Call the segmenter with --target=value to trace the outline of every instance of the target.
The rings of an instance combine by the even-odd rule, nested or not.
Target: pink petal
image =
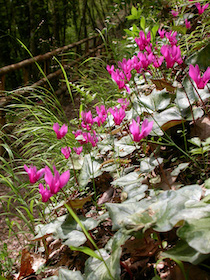
[[[58,123],[54,123],[53,128],[53,129],[56,133],[56,135],[59,131],[60,127]]]
[[[53,179],[53,176],[51,171],[49,167],[47,165],[45,168],[45,177],[44,178],[46,183],[50,186]]]
[[[67,183],[70,177],[70,171],[68,170],[66,171],[65,172],[61,174],[60,179],[60,188],[64,187]]]

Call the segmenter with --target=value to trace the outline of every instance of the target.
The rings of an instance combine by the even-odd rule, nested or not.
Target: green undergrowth
[[[140,6],[133,7],[128,18],[132,24],[131,28],[125,30],[127,37],[119,43],[124,45],[120,58],[116,58],[118,50],[111,52],[117,42],[110,43],[110,54],[105,57],[87,59],[81,64],[78,71],[79,81],[72,83],[64,74],[71,96],[80,95],[79,118],[68,120],[57,98],[46,89],[29,90],[26,95],[19,95],[18,91],[11,94],[11,101],[5,109],[8,122],[2,130],[2,146],[5,150],[5,157],[1,157],[1,183],[6,185],[10,190],[8,194],[1,197],[4,212],[0,215],[16,215],[26,227],[19,226],[19,233],[30,231],[34,237],[28,246],[34,245],[31,255],[41,255],[45,264],[32,272],[44,276],[47,270],[53,262],[48,237],[58,240],[69,249],[67,257],[75,259],[70,264],[60,268],[55,275],[44,279],[88,279],[92,280],[125,279],[164,279],[164,274],[173,275],[175,268],[179,268],[182,279],[191,279],[195,267],[204,275],[209,275],[210,239],[210,198],[209,163],[210,138],[205,129],[209,126],[209,85],[200,90],[189,76],[189,66],[197,63],[204,72],[209,64],[204,60],[208,46],[207,38],[209,33],[208,20],[209,9],[199,16],[189,1],[180,1],[180,5],[171,4],[171,8],[178,10],[179,14],[176,18],[170,17],[162,24],[158,15],[151,20],[145,18],[144,13]],[[133,68],[130,81],[126,81],[127,86],[119,89],[106,70],[107,59],[117,69],[119,60],[125,56],[127,60],[140,51],[134,40],[141,30],[147,35],[150,29],[152,47],[156,46],[160,56],[160,49],[165,43],[157,33],[160,26],[170,30],[178,31],[177,38],[184,62],[167,69],[166,63],[156,69],[150,65],[147,70],[137,73]],[[38,170],[47,166],[52,170],[54,165],[60,174],[70,170],[70,178],[65,186],[61,190],[44,201],[39,192],[39,183],[46,182],[46,176],[33,184],[29,184],[27,175],[23,168],[23,164],[36,166]],[[93,117],[97,117],[96,106],[104,105],[106,109],[120,106],[118,98],[122,98],[128,103],[124,109],[125,116],[119,125],[109,112],[105,122],[99,126],[92,122],[89,132],[98,137],[95,141],[83,144],[83,150],[79,156],[72,149],[80,146],[86,135],[81,133],[76,138],[73,131],[84,129],[82,113],[91,110]],[[152,129],[137,142],[134,138],[130,124],[138,121],[138,116],[144,122],[153,123]],[[68,132],[58,140],[52,127],[55,123],[68,125]],[[184,25],[184,18],[197,20],[197,25],[188,31]],[[71,148],[71,154],[66,160],[60,150],[66,146]],[[10,230],[15,236],[12,219],[8,219]],[[69,110],[73,110],[74,105],[69,103]],[[2,268],[2,276],[7,275]],[[197,36],[196,43],[192,37]],[[207,1],[202,1],[203,6]],[[62,256],[61,251],[58,258]]]

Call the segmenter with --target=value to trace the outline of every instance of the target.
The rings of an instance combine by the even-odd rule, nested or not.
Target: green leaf
[[[119,141],[115,141],[115,150],[118,156],[119,155],[120,157],[124,157],[130,154],[135,150],[136,150],[136,146],[134,145],[132,140],[130,136],[131,135],[129,135],[122,137]]]
[[[168,250],[168,251],[161,253],[161,257],[162,256],[165,258],[177,259],[181,261],[188,262],[192,263],[192,264],[196,265],[200,263],[204,260],[209,257],[209,255],[203,254],[200,253],[193,248],[188,245],[188,243],[182,240],[181,239],[173,248]]]
[[[102,173],[101,169],[101,164],[96,161],[95,161],[92,159],[91,159],[90,155],[86,155],[84,159],[83,165],[78,179],[79,179],[79,183],[81,187],[85,187],[91,180],[92,179],[97,177],[101,175]]]
[[[125,186],[137,183],[140,184],[140,183],[142,179],[139,176],[141,175],[137,172],[132,172],[128,174],[119,178],[119,179],[114,180],[112,183],[112,185],[117,186]]]
[[[153,111],[161,111],[165,109],[170,103],[171,99],[169,93],[164,89],[160,91],[155,89],[154,89],[150,95],[142,95],[139,99],[141,103],[144,107],[148,108]]]
[[[205,188],[210,189],[210,178],[206,180],[204,186]]]
[[[184,109],[183,111],[181,111],[182,116],[188,121],[193,121],[193,117],[194,117],[194,120],[196,120],[200,118],[204,115],[204,110],[203,112],[202,108],[193,106],[192,112],[191,113],[191,109],[189,107],[184,113]],[[193,116],[192,118],[192,113],[193,111]]]
[[[36,232],[38,232],[39,233],[35,236],[34,240],[40,240],[50,234],[52,234],[57,238],[62,239],[63,243],[69,246],[79,246],[83,244],[87,241],[87,239],[80,226],[72,217],[72,216],[68,214],[57,218],[57,219],[50,223],[45,225],[40,225],[36,226]],[[101,221],[99,217],[99,219],[87,218],[83,216],[79,217],[80,222],[87,230],[91,230],[97,227],[97,226]]]
[[[136,8],[135,8],[133,5],[131,9],[131,13],[133,16],[137,16],[138,12]]]
[[[185,216],[189,211],[189,209],[185,210],[186,206],[186,202],[190,201],[194,203],[199,201],[201,197],[202,191],[201,187],[198,185],[193,185],[189,186],[186,186],[176,191],[166,191],[158,195],[157,202],[150,205],[151,211],[155,213],[155,216],[157,220],[154,229],[160,232],[165,232],[171,230],[179,221],[183,220]]]
[[[81,273],[80,271],[73,271],[65,269],[61,269],[63,268],[59,269],[59,276],[54,276],[46,278],[48,280],[84,280],[84,278]]]
[[[106,154],[108,151],[112,150],[112,145],[113,141],[110,136],[105,135],[107,136],[102,140],[97,143],[98,148],[100,149],[100,153],[102,154]]]
[[[191,139],[187,141],[189,142],[197,146],[197,147],[201,147],[201,139],[200,141],[199,137],[193,137],[195,138],[191,138]]]
[[[109,279],[116,280],[120,280],[121,269],[120,266],[120,259],[122,251],[122,246],[129,237],[128,235],[124,234],[120,231],[118,231],[111,240],[110,240],[107,245],[111,248],[110,249],[111,254],[107,252],[108,251],[104,249],[100,249],[100,251],[112,276],[112,277],[107,273],[107,269],[104,263],[104,262],[94,258],[90,258],[86,261],[85,268],[85,275],[87,280],[111,280]]]
[[[195,65],[198,64],[200,68],[202,68],[204,71],[210,64],[210,59],[209,55],[210,51],[210,43],[209,43],[204,47],[203,47],[199,50],[195,50],[197,51],[192,53],[194,54],[187,59],[187,63],[188,65],[191,64]]]
[[[40,240],[45,236],[56,233],[56,229],[61,226],[61,225],[65,220],[67,216],[68,215],[64,215],[60,217],[59,217],[53,221],[45,225],[41,224],[39,224],[35,227],[35,231],[37,234],[34,238],[34,240]]]
[[[179,164],[171,173],[171,176],[178,176],[181,171],[186,169],[189,165],[191,163],[183,163]]]
[[[84,225],[81,221],[80,219],[75,213],[71,207],[69,207],[66,203],[65,206],[69,212],[72,217],[80,227],[84,233],[85,235],[95,248],[99,251],[97,246],[95,242]]]
[[[137,34],[138,37],[140,30],[135,24],[133,24],[132,29],[132,31],[136,34]]]
[[[132,31],[128,29],[124,29],[125,32],[130,36],[134,37],[134,35],[133,31]]]
[[[83,244],[87,241],[87,239],[82,229],[78,223],[73,219],[71,215],[68,215],[65,220],[61,225],[56,231],[57,235],[58,238],[64,241],[64,243],[68,246],[74,246],[78,247]],[[96,228],[100,221],[97,221],[97,219],[89,218],[83,217],[85,216],[81,216],[77,218],[79,218],[80,222],[84,228],[88,231],[93,229]]]
[[[163,131],[161,130],[161,126],[164,131],[165,131],[169,128],[174,126],[182,122],[183,118],[180,113],[180,112],[177,107],[176,108],[175,106],[168,109],[167,109],[160,113],[156,113],[156,111],[153,116],[154,120],[154,123],[153,128],[150,134],[153,135],[163,135]]]
[[[124,188],[123,193],[127,193],[127,198],[126,202],[131,202],[138,201],[143,198],[145,197],[145,192],[148,188],[147,184],[146,186],[145,184],[140,186],[139,183],[135,183],[135,184],[128,185]]]
[[[126,17],[128,20],[132,20],[139,19],[142,11],[139,9],[138,10],[133,6],[132,5],[131,11],[131,15],[130,15]]]
[[[129,228],[133,231],[138,231],[142,229],[143,229],[143,233],[144,232],[148,229],[154,226],[156,222],[156,220],[155,213],[154,213],[148,209],[147,210],[141,213],[138,212],[138,213],[133,214],[130,218],[131,221],[129,225],[129,222],[128,225],[126,227],[128,230]]]
[[[75,152],[72,156],[72,161],[68,161],[68,163],[67,163],[70,169],[80,170],[82,167],[84,161],[84,157],[80,156],[82,155],[77,155]],[[73,160],[73,164],[72,162]]]
[[[200,200],[202,192],[202,188],[196,184],[191,186],[186,186],[176,191],[165,191],[151,198],[142,199],[138,202],[124,202],[120,204],[111,204],[107,203],[106,205],[113,223],[113,231],[121,227],[129,228],[134,230],[145,229],[152,227],[157,231],[161,232],[165,232],[171,230],[179,221],[186,220],[190,217],[195,217],[198,219],[203,217],[207,215],[210,210],[210,205],[202,204],[196,205]]]
[[[140,25],[143,31],[145,30],[146,21],[144,16],[142,16],[140,21]]]
[[[154,39],[153,40],[155,39],[157,31],[158,31],[159,27],[158,23],[157,25],[154,25],[151,31]]]
[[[172,29],[174,31],[176,31],[184,35],[186,34],[187,28],[184,26],[173,26]]]
[[[210,252],[210,213],[209,216],[198,219],[188,219],[182,227],[178,229],[177,234],[177,235],[183,239],[193,248],[197,251],[203,254],[209,254]]]
[[[77,251],[82,252],[90,256],[99,260],[101,260],[101,257],[96,253],[98,252],[96,252],[91,249],[87,247],[78,247],[70,246],[70,249],[73,251]]]
[[[131,216],[136,213],[138,215],[146,210],[152,202],[153,201],[157,199],[155,198],[153,199],[142,199],[141,201],[135,202],[125,201],[122,203],[107,203],[105,204],[109,212],[110,217],[112,221],[112,230],[116,230],[121,228],[121,227],[133,224],[133,221],[131,220]]]
[[[185,78],[183,84],[183,85],[185,89],[181,88],[177,88],[177,90],[175,102],[180,110],[183,110],[190,107],[190,105],[200,100],[200,98],[199,97],[200,96],[202,100],[204,100],[210,97],[210,94],[206,88],[202,89],[197,89],[196,85],[194,88],[193,86],[188,78]],[[197,91],[198,91],[199,95],[198,97]],[[189,103],[190,100],[190,104]]]
[[[156,166],[157,166],[163,162],[163,158],[157,158],[157,159],[153,157],[148,157],[150,158],[144,158],[140,160],[140,171],[143,173],[148,173],[154,170]]]

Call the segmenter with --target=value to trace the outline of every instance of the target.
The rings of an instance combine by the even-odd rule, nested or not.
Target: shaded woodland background
[[[0,61],[0,67],[21,61],[29,56],[26,51],[22,48],[17,40],[17,38],[21,40],[23,44],[27,47],[34,56],[45,53],[58,47],[75,42],[88,36],[98,28],[102,29],[104,27],[105,19],[109,11],[113,12],[114,6],[122,1],[116,1],[108,0],[104,1],[100,0],[45,0],[41,1],[37,0],[1,0],[0,3]],[[17,84],[18,77],[13,77],[10,82],[14,85]],[[131,4],[129,0],[124,2],[125,8]]]

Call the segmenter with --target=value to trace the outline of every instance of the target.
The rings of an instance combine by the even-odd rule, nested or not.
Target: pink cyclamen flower
[[[83,148],[81,145],[80,147],[76,148],[78,147],[73,147],[73,149],[76,153],[76,154],[80,155],[83,149]]]
[[[65,148],[61,148],[61,152],[65,157],[67,159],[70,157],[71,149],[70,147],[63,147]]]
[[[139,52],[138,55],[137,55],[140,61],[141,67],[145,70],[147,70],[148,66],[154,61],[154,55],[155,54],[151,53],[148,55],[145,53]]]
[[[70,171],[68,170],[66,171],[60,175],[58,171],[56,169],[54,165],[53,167],[54,173],[54,177],[49,167],[46,166],[45,169],[45,176],[44,178],[46,183],[49,187],[52,194],[55,194],[62,188],[66,185],[70,177]]]
[[[164,57],[162,56],[158,57],[156,55],[153,63],[153,65],[155,68],[159,68],[162,64],[164,60]]]
[[[93,135],[90,135],[92,134],[85,132],[80,131],[82,130],[77,130],[75,133],[74,131],[72,132],[75,136],[75,139],[82,145],[84,144],[91,143],[93,148],[94,147],[95,147],[98,141],[98,139],[96,135],[96,133],[97,132],[93,131]]]
[[[149,122],[146,118],[143,122],[141,128],[141,133],[140,131],[140,127],[139,122],[140,124],[140,119],[138,116],[137,121],[137,123],[133,118],[132,123],[129,127],[130,131],[133,136],[133,140],[136,142],[138,142],[145,137],[151,132],[153,125],[153,121]]]
[[[126,60],[124,57],[121,63],[119,60],[118,65],[118,67],[123,70],[121,71],[125,74],[127,81],[131,81],[130,80],[132,76],[131,72],[132,68],[132,63],[131,59]]]
[[[136,70],[138,74],[139,73],[140,73],[142,69],[142,65],[138,57],[137,56],[133,56],[132,60],[131,58],[132,64],[132,68]]]
[[[111,68],[108,64],[106,68],[110,75],[111,75],[114,70],[114,65],[111,66]]]
[[[159,27],[158,32],[160,36],[160,38],[162,38],[163,39],[166,31],[164,29],[160,29]]]
[[[86,130],[90,130],[92,125],[94,121],[93,120],[91,111],[86,112],[82,111],[81,114],[81,118],[82,120],[81,125],[82,127],[88,129]]]
[[[53,128],[53,129],[55,132],[57,136],[57,139],[60,139],[64,137],[68,131],[68,126],[64,124],[61,126],[61,129],[58,123],[54,123]]]
[[[87,137],[83,137],[88,133],[81,131],[83,130],[77,130],[76,132],[74,131],[71,132],[74,134],[76,140],[82,145],[88,143],[87,141]]]
[[[135,41],[138,46],[140,51],[143,51],[147,45],[148,46],[150,43],[151,37],[150,30],[147,35],[146,37],[144,33],[142,30],[139,33],[139,37],[137,37],[136,36]]]
[[[29,167],[26,166],[28,165],[24,165],[24,168],[26,172],[27,172],[29,177],[30,183],[34,184],[35,183],[42,177],[45,172],[45,169],[43,168],[38,171],[37,172],[37,168],[36,167],[32,165]]]
[[[118,99],[117,102],[121,104],[121,106],[124,110],[128,107],[130,102],[129,103],[129,99],[128,101],[127,98],[124,99],[122,98]]]
[[[89,133],[88,133],[85,135],[84,136],[87,140],[86,139],[87,143],[89,143],[87,142],[91,143],[92,147],[95,147],[98,141],[98,139],[96,135],[96,133],[97,132],[93,131],[93,135]]]
[[[189,22],[186,18],[185,21],[185,25],[188,30],[189,28],[190,30],[191,26],[190,20]]]
[[[174,45],[172,46],[167,45],[163,45],[161,48],[161,53],[165,58],[166,64],[168,69],[173,67],[175,63],[182,64],[183,62],[181,55],[181,52],[179,46],[178,47]]]
[[[53,195],[50,190],[46,187],[45,189],[43,185],[43,184],[40,183],[39,186],[39,193],[41,194],[42,198],[42,202],[47,202],[49,198]]]
[[[177,38],[176,40],[177,31],[173,32],[172,33],[172,29],[170,32],[166,32],[165,37],[166,35],[166,37],[169,41],[171,45],[172,46],[177,44]]]
[[[96,111],[98,115],[92,120],[97,123],[99,127],[100,126],[106,121],[107,116],[107,112],[104,105],[101,105],[100,108],[97,106],[96,107]]]
[[[175,17],[178,16],[179,12],[175,11],[176,10],[171,10],[171,14]]]
[[[208,8],[209,4],[210,3],[208,3],[203,6],[202,7],[200,3],[195,3],[196,6],[198,10],[199,15],[200,15]]]
[[[114,107],[114,109],[110,108],[107,110],[113,115],[114,119],[115,125],[120,125],[126,114],[125,115],[125,111],[122,107],[120,108]]]
[[[204,89],[205,85],[207,84],[210,79],[210,67],[208,67],[206,71],[204,73],[202,77],[201,76],[199,66],[198,67],[197,63],[195,67],[192,65],[189,66],[189,75],[196,84],[199,90],[200,89]]]
[[[119,69],[116,69],[116,71],[114,71],[111,73],[111,77],[117,84],[120,90],[121,89],[125,87],[126,78],[122,70],[121,72]]]

